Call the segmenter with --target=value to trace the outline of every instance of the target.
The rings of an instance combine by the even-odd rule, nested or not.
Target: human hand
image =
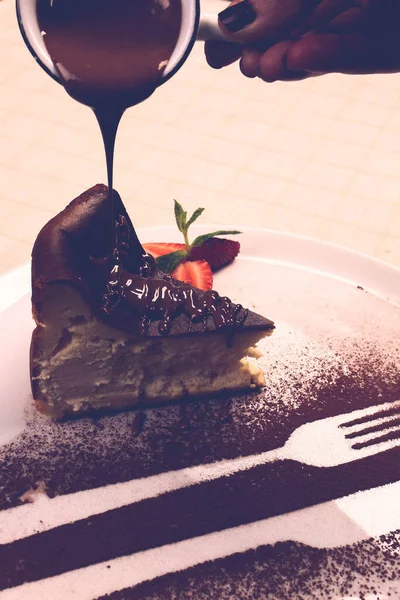
[[[220,25],[229,39],[243,45],[212,42],[205,44],[208,63],[216,69],[239,60],[241,71],[248,77],[258,77],[269,82],[279,80],[290,81],[331,72],[350,73],[379,73],[400,71],[400,0],[296,0],[292,2],[273,0],[252,0],[252,5],[248,2],[240,3],[248,7],[246,12],[242,7],[239,13],[253,19],[239,31],[231,33],[227,28],[238,27],[238,20],[232,14],[233,5],[221,14]]]

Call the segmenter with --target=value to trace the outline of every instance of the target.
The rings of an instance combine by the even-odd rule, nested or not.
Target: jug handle
[[[230,42],[219,27],[218,22],[218,15],[210,13],[202,13],[200,17],[199,28],[198,27],[197,38],[198,41],[221,41]]]

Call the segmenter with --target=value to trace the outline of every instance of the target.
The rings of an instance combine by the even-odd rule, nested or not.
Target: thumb
[[[245,44],[252,44],[261,43],[265,45],[271,44],[289,35],[292,29],[299,26],[305,17],[319,4],[322,0],[234,0],[229,7],[219,13],[219,24],[221,29],[230,41]]]

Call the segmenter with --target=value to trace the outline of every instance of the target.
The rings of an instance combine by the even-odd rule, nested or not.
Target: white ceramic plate
[[[363,373],[377,373],[364,387],[371,397],[366,406],[394,401],[393,393],[399,381],[400,361],[396,345],[400,335],[400,270],[360,254],[317,241],[265,230],[246,229],[240,239],[242,247],[239,259],[215,277],[215,289],[275,320],[277,328],[272,337],[263,343],[264,365],[270,389],[259,402],[277,418],[286,411],[302,412],[301,403],[294,382],[304,381],[306,393],[313,397],[316,382],[321,389],[328,389],[339,372],[362,385]],[[304,506],[295,506],[255,518],[240,520],[236,514],[230,526],[215,523],[209,530],[154,544],[123,557],[107,556],[107,560],[58,573],[49,571],[45,578],[34,577],[24,585],[16,578],[13,588],[3,592],[5,598],[94,598],[169,574],[166,583],[153,583],[166,595],[176,573],[194,567],[209,560],[228,560],[231,555],[282,541],[295,541],[319,549],[354,545],[373,536],[378,547],[383,536],[400,530],[400,465],[395,441],[379,448],[371,460],[378,460],[378,470],[390,473],[374,480],[375,462],[368,483],[340,486],[339,479],[354,466],[353,479],[370,467],[369,459],[351,462],[349,468],[331,461],[332,491],[318,496],[319,500],[304,500]],[[233,456],[229,440],[223,449],[211,449],[208,458],[162,473],[139,474],[140,480],[121,478],[119,483],[68,493],[51,500],[44,494],[36,494],[36,502],[0,511],[0,547],[45,531],[54,532],[56,527],[153,498],[185,489],[194,484],[233,473],[251,472],[261,461],[259,453],[252,448],[251,434],[256,437],[262,424],[256,417],[257,400],[250,400],[241,408],[235,407],[234,420],[244,414],[242,427],[250,433],[244,444],[246,457]],[[13,453],[30,427],[43,439],[43,448],[53,434],[46,420],[33,414],[29,385],[28,352],[31,332],[29,267],[25,266],[0,278],[0,418],[1,460]],[[363,585],[367,585],[365,576],[358,574],[346,592],[320,582],[319,598],[358,598]],[[400,597],[400,580],[384,581],[375,572],[372,577],[378,595],[365,596],[371,598]],[[181,241],[174,228],[143,229],[139,236],[142,241]],[[315,444],[315,456],[338,452],[334,445],[328,451],[324,439],[318,443],[311,435],[308,444]],[[228,578],[224,584],[229,587],[229,575],[235,580],[234,567],[228,562],[214,563]],[[106,427],[124,427],[127,416],[105,418]],[[343,414],[359,409],[361,405],[350,398],[344,402]],[[214,589],[216,575],[205,572],[201,576],[203,583],[209,578],[209,591]],[[122,597],[148,598],[140,587]],[[312,420],[326,416],[314,400]],[[311,458],[317,484],[321,469],[317,458]],[[286,584],[269,597],[285,600]],[[187,589],[179,578],[180,598],[186,598]],[[56,426],[68,429],[77,436],[77,424]],[[210,227],[193,227],[193,234],[205,233]],[[292,457],[299,466],[307,452]],[[233,457],[236,467],[219,459]],[[395,533],[392,552],[400,550]],[[324,378],[328,371],[333,372],[328,385]],[[336,409],[328,406],[329,414],[339,414]],[[303,584],[304,598],[317,597],[308,594]],[[230,595],[241,597],[233,586]],[[211,462],[214,466],[202,467],[201,462]],[[259,595],[273,592],[260,588]]]

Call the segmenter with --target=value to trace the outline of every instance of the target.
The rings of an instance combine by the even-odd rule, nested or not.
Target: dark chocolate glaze
[[[152,320],[159,320],[158,328],[160,335],[169,335],[174,318],[180,314],[184,314],[190,319],[190,326],[195,322],[202,322],[202,331],[206,330],[208,317],[212,318],[217,330],[223,329],[228,331],[230,340],[235,329],[242,327],[248,316],[248,310],[244,310],[240,304],[234,305],[228,297],[220,297],[216,291],[208,290],[201,294],[194,288],[185,284],[179,284],[165,274],[162,278],[157,277],[155,262],[149,255],[144,255],[139,268],[139,275],[131,272],[125,267],[130,244],[130,230],[126,219],[122,214],[116,224],[116,245],[111,256],[100,259],[92,259],[105,273],[107,292],[104,296],[104,302],[102,310],[110,317],[122,303],[130,313],[136,315],[140,320],[141,334],[145,335]]]
[[[202,333],[223,329],[229,333],[237,327],[271,330],[275,324],[259,315],[248,311],[213,292],[203,292],[185,284],[175,281],[155,268],[153,259],[143,249],[118,193],[114,192],[115,209],[120,216],[117,231],[117,245],[113,250],[107,232],[109,224],[110,202],[107,186],[96,185],[73,201],[43,228],[34,245],[32,256],[32,298],[34,315],[37,322],[43,322],[42,309],[42,298],[46,286],[62,282],[78,287],[93,312],[101,319],[134,335],[159,336],[167,333],[174,334]]]

